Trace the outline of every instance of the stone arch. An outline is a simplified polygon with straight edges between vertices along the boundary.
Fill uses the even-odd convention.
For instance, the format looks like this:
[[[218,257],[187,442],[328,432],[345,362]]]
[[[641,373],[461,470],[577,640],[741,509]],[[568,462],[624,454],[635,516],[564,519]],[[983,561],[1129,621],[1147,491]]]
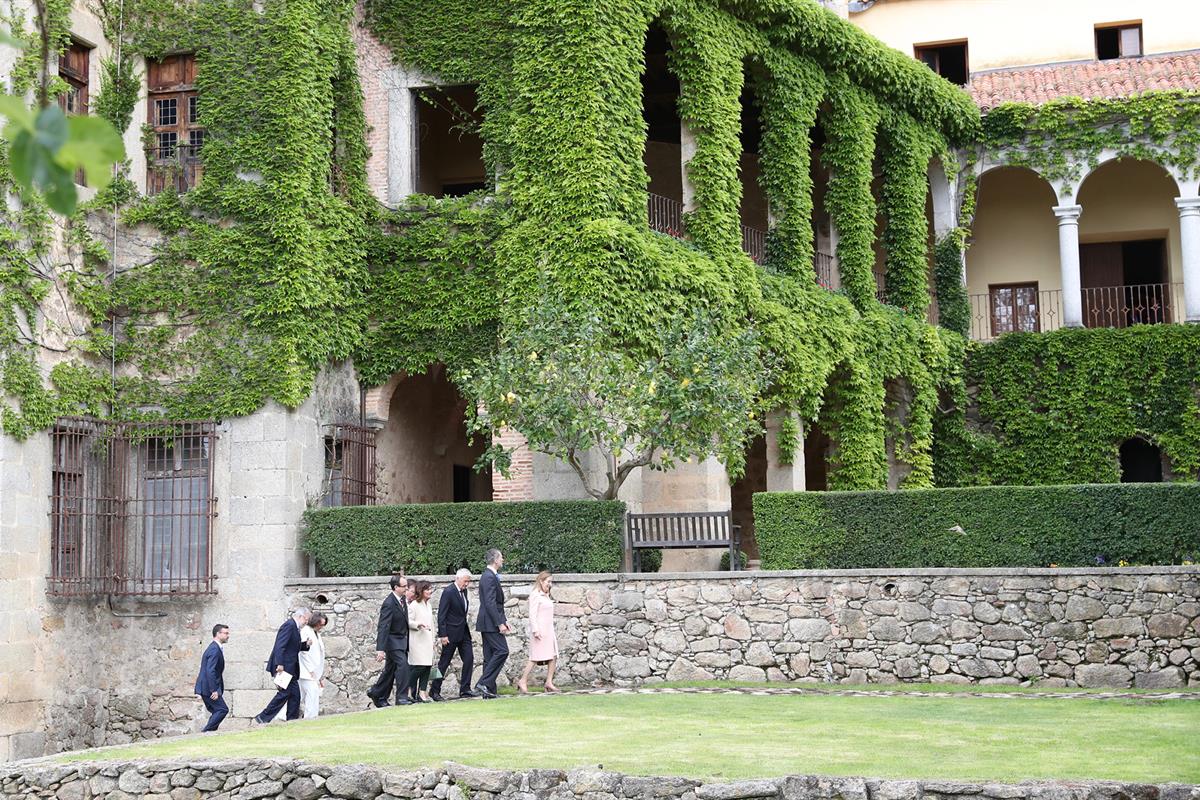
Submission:
[[[928,171],[929,190],[929,200],[932,206],[933,233],[939,240],[958,225],[958,212],[956,195],[949,176],[940,158],[934,158],[930,163]]]
[[[976,210],[972,226],[972,243],[966,254],[966,282],[971,308],[971,339],[988,340],[1011,330],[1048,330],[1061,325],[1061,302],[1062,278],[1057,220],[1052,210],[1059,203],[1059,196],[1052,184],[1036,171],[1025,167],[996,164],[982,171],[978,182]],[[1017,291],[1015,283],[1026,288],[1019,290],[1033,295],[1022,298],[1024,308],[1029,308],[1029,299],[1037,298],[1036,314],[1030,313],[1018,321],[1014,315],[994,315],[992,294]]]
[[[1130,324],[1169,322],[1183,312],[1182,273],[1182,248],[1179,213],[1175,202],[1180,187],[1171,172],[1152,160],[1114,157],[1096,166],[1082,181],[1074,198],[1082,210],[1079,225],[1083,325],[1090,327],[1125,327]]]
[[[1153,160],[1137,158],[1120,154],[1112,151],[1106,151],[1097,161],[1094,165],[1088,165],[1082,173],[1073,190],[1066,192],[1063,204],[1078,204],[1081,200],[1085,188],[1089,181],[1098,173],[1110,170],[1115,165],[1128,164],[1133,163],[1140,164],[1170,179],[1173,187],[1174,196],[1179,196],[1181,191],[1181,182],[1177,171],[1171,169]]]
[[[448,378],[444,364],[433,364],[423,373],[396,373],[384,385],[367,390],[367,423],[377,428],[376,444],[377,495],[381,504],[492,500],[492,480],[489,472],[475,472],[473,466],[487,445],[479,440],[468,442],[465,421],[466,401]]]

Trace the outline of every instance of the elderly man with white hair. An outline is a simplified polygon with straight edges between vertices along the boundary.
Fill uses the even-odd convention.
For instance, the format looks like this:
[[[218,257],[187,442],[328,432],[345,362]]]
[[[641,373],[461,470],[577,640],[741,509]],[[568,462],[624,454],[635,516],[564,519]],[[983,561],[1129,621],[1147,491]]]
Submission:
[[[278,630],[275,642],[266,667],[277,688],[276,694],[260,714],[254,718],[254,723],[265,724],[273,720],[281,708],[286,704],[286,720],[298,719],[300,714],[299,661],[299,652],[309,648],[308,642],[303,642],[300,631],[310,621],[309,609],[301,607],[293,612],[290,619],[284,622]]]
[[[472,578],[471,572],[465,568],[457,571],[454,581],[443,589],[439,597],[437,617],[437,632],[442,648],[437,671],[443,676],[451,663],[455,650],[460,654],[461,666],[459,677],[459,697],[475,697],[470,687],[473,668],[473,653],[468,618],[470,609],[467,592]],[[431,684],[431,700],[440,701],[445,699],[440,692],[444,677],[436,677]]]

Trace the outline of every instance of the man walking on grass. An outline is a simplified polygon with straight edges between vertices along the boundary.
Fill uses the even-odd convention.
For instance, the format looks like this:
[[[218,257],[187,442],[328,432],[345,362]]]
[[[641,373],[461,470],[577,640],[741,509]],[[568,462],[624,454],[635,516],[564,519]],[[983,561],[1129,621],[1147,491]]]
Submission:
[[[476,628],[482,635],[484,665],[474,690],[485,699],[494,699],[497,695],[497,679],[509,654],[509,649],[504,636],[510,632],[504,610],[504,594],[498,573],[503,564],[503,555],[499,549],[491,548],[486,554],[487,566],[479,581],[479,605]]]
[[[300,629],[309,622],[310,611],[302,607],[295,610],[290,619],[280,626],[273,649],[265,667],[278,688],[275,696],[253,721],[259,724],[266,724],[273,720],[280,710],[286,703],[286,720],[298,719],[300,715],[299,664],[299,651],[308,649],[309,644],[301,641]]]
[[[407,705],[411,703],[408,697],[408,644],[409,630],[407,604],[408,580],[402,575],[393,575],[389,582],[391,591],[381,606],[377,628],[376,655],[377,661],[386,663],[377,680],[367,693],[374,707],[381,708],[390,705],[388,698],[395,684],[395,705]]]
[[[458,569],[454,582],[442,589],[438,603],[437,632],[442,648],[438,666],[439,673],[444,676],[456,650],[460,653],[461,666],[459,678],[459,697],[475,697],[470,687],[473,668],[473,658],[472,641],[468,627],[469,603],[467,592],[472,576],[468,569]],[[432,681],[431,698],[435,701],[442,701],[441,689],[444,678],[440,677]]]

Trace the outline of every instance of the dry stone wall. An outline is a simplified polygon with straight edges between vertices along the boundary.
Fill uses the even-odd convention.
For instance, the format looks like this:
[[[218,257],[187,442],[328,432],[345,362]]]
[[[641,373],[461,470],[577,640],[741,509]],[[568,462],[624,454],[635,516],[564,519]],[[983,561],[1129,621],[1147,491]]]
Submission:
[[[917,682],[1163,688],[1200,685],[1200,569],[1193,567],[1107,569],[951,570],[719,573],[680,575],[565,575],[556,577],[556,628],[561,650],[559,683],[636,685],[667,681],[711,680],[865,683]],[[330,679],[323,705],[328,710],[359,708],[377,668],[373,658],[376,614],[388,587],[382,578],[361,579],[308,579],[290,585],[291,603],[333,612],[326,637]],[[527,630],[525,613],[531,576],[505,576],[508,598],[506,612],[515,629],[505,676],[512,680],[524,664]],[[447,687],[457,687],[452,668]]]
[[[0,770],[0,789],[4,797],[51,798],[58,800],[89,800],[93,798],[120,798],[124,800],[253,800],[257,798],[379,800],[410,798],[449,800],[635,800],[651,797],[684,800],[1106,800],[1200,800],[1200,787],[1192,785],[1097,782],[995,784],[943,781],[915,781],[793,776],[713,784],[678,777],[642,777],[594,769],[513,771],[475,768],[449,763],[441,767],[418,771],[395,772],[359,765],[331,767],[284,760],[124,762],[69,765],[20,765]]]

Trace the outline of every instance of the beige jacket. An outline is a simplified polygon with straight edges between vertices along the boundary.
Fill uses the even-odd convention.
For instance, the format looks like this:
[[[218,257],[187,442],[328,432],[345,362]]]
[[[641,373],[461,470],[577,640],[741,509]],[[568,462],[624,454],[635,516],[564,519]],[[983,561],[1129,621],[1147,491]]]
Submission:
[[[434,637],[432,609],[430,603],[410,602],[408,606],[408,617],[410,632],[409,638],[408,663],[415,666],[429,666],[433,665],[434,645]],[[421,624],[425,626],[424,630],[418,629]]]

